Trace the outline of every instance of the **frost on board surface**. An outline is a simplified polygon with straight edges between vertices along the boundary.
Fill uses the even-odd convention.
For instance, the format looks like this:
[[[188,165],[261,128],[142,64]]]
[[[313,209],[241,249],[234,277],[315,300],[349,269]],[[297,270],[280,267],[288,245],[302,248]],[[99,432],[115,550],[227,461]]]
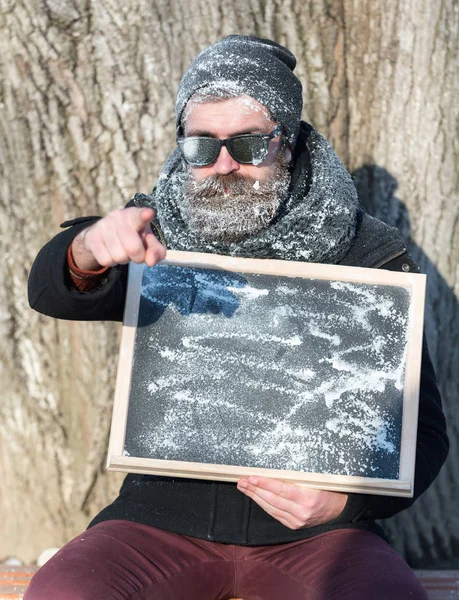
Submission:
[[[124,455],[162,459],[398,479],[399,470],[404,374],[410,292],[405,287],[326,281],[255,274],[238,274],[215,270],[163,265],[144,269],[138,327],[136,337]]]

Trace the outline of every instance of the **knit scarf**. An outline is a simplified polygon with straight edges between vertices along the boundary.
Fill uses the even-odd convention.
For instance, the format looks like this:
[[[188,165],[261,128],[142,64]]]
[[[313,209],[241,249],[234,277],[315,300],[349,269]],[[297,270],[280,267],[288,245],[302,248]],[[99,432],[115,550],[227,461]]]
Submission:
[[[253,258],[266,258],[336,264],[347,254],[355,238],[358,208],[357,192],[350,176],[326,140],[307,123],[302,122],[294,159],[289,193],[276,217],[266,229],[241,241],[230,243],[202,240],[197,233],[189,229],[182,216],[184,182],[189,173],[178,148],[168,157],[155,188],[150,195],[136,194],[133,202],[138,206],[152,206],[157,212],[157,222],[164,236],[169,249],[210,253]]]

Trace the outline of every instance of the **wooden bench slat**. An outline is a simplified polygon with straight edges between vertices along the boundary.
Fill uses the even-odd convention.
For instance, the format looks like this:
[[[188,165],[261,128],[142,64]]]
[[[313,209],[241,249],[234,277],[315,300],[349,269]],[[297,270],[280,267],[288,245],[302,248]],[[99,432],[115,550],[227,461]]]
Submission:
[[[0,600],[22,600],[25,591],[33,575],[37,571],[37,567],[13,567],[5,565],[0,565]]]
[[[430,600],[459,600],[459,571],[453,570],[432,571],[428,570],[419,570],[414,572],[421,582],[428,594]]]

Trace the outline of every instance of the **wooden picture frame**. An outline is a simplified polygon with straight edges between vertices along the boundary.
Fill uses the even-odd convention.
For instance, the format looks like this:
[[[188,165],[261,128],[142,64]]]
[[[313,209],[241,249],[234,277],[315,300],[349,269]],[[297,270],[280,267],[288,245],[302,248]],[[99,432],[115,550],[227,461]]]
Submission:
[[[398,475],[389,477],[318,472],[281,468],[263,468],[258,466],[223,464],[127,455],[126,446],[127,422],[130,408],[129,398],[138,323],[142,316],[139,312],[144,266],[131,263],[129,269],[129,279],[122,335],[107,464],[107,470],[228,481],[235,481],[244,476],[255,474],[277,478],[311,487],[334,491],[364,493],[384,494],[409,497],[413,494],[423,323],[426,276],[421,274],[394,272],[388,270],[272,260],[238,258],[209,254],[168,251],[166,260],[161,263],[161,267],[177,267],[181,269],[196,269],[211,273],[232,273],[244,277],[263,275],[265,283],[272,278],[289,278],[289,282],[328,282],[337,289],[344,289],[343,283],[351,290],[355,288],[354,284],[362,286],[360,294],[381,293],[391,290],[398,294],[398,287],[403,290],[403,297],[408,297],[405,320],[398,317],[398,321],[406,321],[403,357],[403,389],[401,393],[401,430],[398,460]]]

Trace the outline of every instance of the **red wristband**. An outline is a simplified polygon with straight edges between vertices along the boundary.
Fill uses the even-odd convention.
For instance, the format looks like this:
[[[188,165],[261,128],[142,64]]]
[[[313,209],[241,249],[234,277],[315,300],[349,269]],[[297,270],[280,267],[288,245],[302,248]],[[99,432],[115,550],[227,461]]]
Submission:
[[[100,284],[103,274],[107,271],[109,267],[103,267],[96,271],[83,270],[77,267],[74,261],[72,250],[70,245],[67,252],[67,262],[71,279],[77,290],[82,291],[90,291],[96,288]]]

